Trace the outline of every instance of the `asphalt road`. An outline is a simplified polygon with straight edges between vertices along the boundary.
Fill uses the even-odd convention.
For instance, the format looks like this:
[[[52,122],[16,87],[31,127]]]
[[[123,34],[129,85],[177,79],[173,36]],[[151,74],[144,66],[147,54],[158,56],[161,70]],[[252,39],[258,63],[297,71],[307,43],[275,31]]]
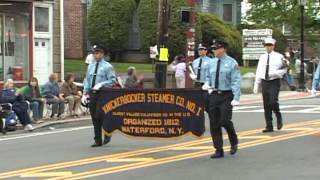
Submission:
[[[281,102],[285,126],[284,130],[266,134],[261,134],[261,128],[265,126],[261,104],[246,105],[237,107],[234,111],[233,120],[240,139],[239,150],[235,156],[230,156],[226,151],[224,159],[209,159],[210,155],[213,151],[208,128],[204,138],[198,139],[188,136],[177,139],[164,140],[136,139],[126,137],[120,134],[115,134],[111,143],[100,148],[89,148],[92,141],[92,128],[82,123],[80,128],[77,124],[63,126],[57,126],[55,130],[44,129],[31,133],[0,136],[0,178],[17,179],[86,179],[139,180],[143,179],[154,180],[172,179],[197,180],[219,179],[227,180],[231,179],[244,180],[268,179],[295,180],[320,180],[320,98],[293,100]],[[229,150],[229,142],[225,138],[225,151]]]

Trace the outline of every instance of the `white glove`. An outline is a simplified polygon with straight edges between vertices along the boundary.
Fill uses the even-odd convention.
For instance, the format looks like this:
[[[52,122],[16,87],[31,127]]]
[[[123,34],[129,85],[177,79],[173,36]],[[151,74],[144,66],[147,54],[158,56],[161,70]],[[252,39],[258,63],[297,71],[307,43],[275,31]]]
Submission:
[[[257,83],[254,84],[253,92],[254,94],[258,94],[258,87],[259,87]]]
[[[240,105],[240,102],[236,100],[232,100],[231,103],[232,106],[236,106]]]
[[[202,90],[206,90],[213,89],[208,85],[210,84],[206,83],[202,86]]]
[[[311,92],[311,96],[316,96],[317,91],[314,89],[312,89]]]
[[[93,90],[98,90],[104,85],[101,83],[96,84],[93,88]]]
[[[189,75],[192,80],[196,80],[197,76],[194,74],[190,73]]]
[[[208,83],[206,83],[202,86],[202,90],[208,91],[208,94],[211,94],[213,92],[213,88],[211,86],[210,87]]]
[[[82,104],[87,104],[88,102],[88,96],[87,95],[83,95],[81,99]]]

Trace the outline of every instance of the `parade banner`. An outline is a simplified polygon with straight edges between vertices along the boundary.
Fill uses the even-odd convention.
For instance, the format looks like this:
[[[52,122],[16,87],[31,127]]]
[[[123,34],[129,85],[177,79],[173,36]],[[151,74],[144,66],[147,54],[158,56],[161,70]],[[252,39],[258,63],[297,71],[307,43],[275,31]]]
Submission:
[[[98,104],[101,116],[103,116],[103,129],[105,134],[109,135],[117,130],[129,136],[142,137],[166,138],[177,137],[187,134],[192,134],[199,137],[202,136],[205,130],[204,111],[204,100],[203,91],[199,89],[141,89],[137,90],[127,89],[104,89],[99,92],[99,99]]]

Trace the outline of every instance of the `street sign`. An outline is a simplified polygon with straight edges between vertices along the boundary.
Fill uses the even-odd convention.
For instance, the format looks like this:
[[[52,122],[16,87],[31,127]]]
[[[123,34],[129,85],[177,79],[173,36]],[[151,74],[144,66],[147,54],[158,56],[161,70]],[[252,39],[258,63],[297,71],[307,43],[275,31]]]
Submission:
[[[168,61],[169,56],[169,52],[168,48],[160,48],[160,56],[159,60],[162,61]]]
[[[260,56],[264,53],[265,53],[265,49],[263,43],[265,38],[272,37],[272,29],[256,29],[250,30],[248,29],[244,29],[243,32],[243,60],[258,60]]]

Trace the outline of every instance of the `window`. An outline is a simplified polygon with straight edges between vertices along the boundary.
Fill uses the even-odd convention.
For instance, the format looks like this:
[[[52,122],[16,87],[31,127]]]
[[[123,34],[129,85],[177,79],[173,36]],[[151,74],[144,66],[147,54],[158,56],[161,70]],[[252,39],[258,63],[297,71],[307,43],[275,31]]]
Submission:
[[[28,15],[10,14],[5,14],[4,17],[5,22],[4,23],[4,32],[5,36],[4,41],[4,79],[11,79],[19,81],[24,80],[29,80],[29,20],[30,20]]]
[[[8,79],[12,79],[16,81],[25,81],[29,80],[30,68],[29,66],[30,62],[29,56],[30,50],[29,44],[30,40],[29,34],[31,18],[32,18],[31,13],[32,3],[16,3],[12,2],[12,5],[4,6],[0,6],[0,44],[1,42],[0,51],[0,81],[4,81]]]
[[[40,32],[49,32],[49,8],[40,7],[36,7],[35,10],[35,31]]]
[[[223,7],[223,20],[227,21],[232,22],[233,12],[232,4],[224,4]]]

